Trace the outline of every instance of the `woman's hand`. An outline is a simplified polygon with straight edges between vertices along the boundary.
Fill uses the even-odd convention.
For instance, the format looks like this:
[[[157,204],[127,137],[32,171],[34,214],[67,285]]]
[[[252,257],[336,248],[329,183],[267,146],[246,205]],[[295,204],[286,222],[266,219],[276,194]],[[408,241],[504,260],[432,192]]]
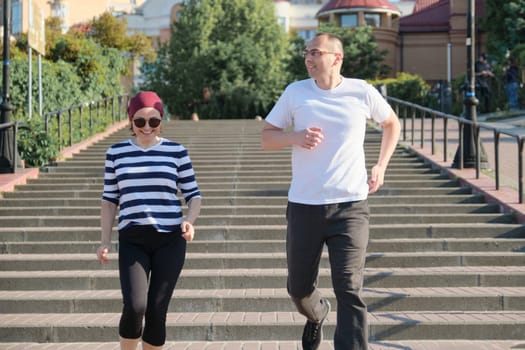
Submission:
[[[194,230],[194,226],[188,221],[183,221],[181,225],[182,235],[183,238],[187,241],[191,241],[193,240],[195,231]]]
[[[106,264],[110,261],[109,260],[108,254],[110,250],[110,246],[107,244],[102,243],[97,249],[96,254],[97,254],[97,258],[102,264]]]

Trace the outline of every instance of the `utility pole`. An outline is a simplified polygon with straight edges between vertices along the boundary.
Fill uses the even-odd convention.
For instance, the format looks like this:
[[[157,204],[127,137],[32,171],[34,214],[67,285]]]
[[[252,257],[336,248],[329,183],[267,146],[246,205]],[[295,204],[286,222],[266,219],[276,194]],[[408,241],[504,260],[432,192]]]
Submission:
[[[475,50],[474,46],[475,40],[475,0],[468,0],[467,19],[467,35],[466,39],[467,57],[467,85],[465,89],[464,106],[465,104],[465,118],[475,123],[477,122],[477,106],[479,102],[475,95]],[[461,149],[461,145],[459,145],[453,162],[452,167],[457,168],[472,168],[476,167],[476,141],[474,137],[475,129],[470,125],[464,125],[463,132],[463,165],[460,161]],[[479,147],[480,157],[480,168],[488,168],[487,158],[482,145],[480,141]]]
[[[2,88],[2,103],[0,107],[1,112],[0,117],[0,124],[9,123],[11,120],[12,105],[10,103],[10,78],[9,74],[10,62],[10,46],[11,16],[11,0],[3,0],[3,65]],[[0,130],[0,173],[4,173],[11,172],[16,166],[16,159],[13,159],[14,128]]]

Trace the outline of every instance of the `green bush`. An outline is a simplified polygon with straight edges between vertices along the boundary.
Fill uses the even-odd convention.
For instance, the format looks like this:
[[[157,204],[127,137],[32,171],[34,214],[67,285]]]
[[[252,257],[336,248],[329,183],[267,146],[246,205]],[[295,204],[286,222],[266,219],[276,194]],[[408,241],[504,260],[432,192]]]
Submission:
[[[431,95],[431,86],[427,83],[419,76],[401,72],[394,78],[374,80],[368,82],[375,86],[386,85],[387,93],[388,96],[396,98],[430,108],[437,108],[437,101],[435,97]]]
[[[46,133],[42,122],[38,118],[34,118],[27,123],[22,124],[19,128],[19,131],[17,139],[17,145],[20,158],[24,160],[26,167],[43,167],[56,158],[59,152],[57,145],[57,140],[54,140],[50,135]]]

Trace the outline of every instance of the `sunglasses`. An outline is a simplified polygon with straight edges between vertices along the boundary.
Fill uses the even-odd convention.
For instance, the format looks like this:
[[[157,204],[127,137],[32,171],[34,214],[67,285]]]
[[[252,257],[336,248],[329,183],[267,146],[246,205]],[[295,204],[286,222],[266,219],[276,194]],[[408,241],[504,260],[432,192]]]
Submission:
[[[139,128],[143,128],[146,124],[147,121],[149,125],[152,128],[157,128],[161,123],[161,119],[157,118],[151,118],[148,120],[147,120],[144,118],[134,118],[133,121],[134,125]]]

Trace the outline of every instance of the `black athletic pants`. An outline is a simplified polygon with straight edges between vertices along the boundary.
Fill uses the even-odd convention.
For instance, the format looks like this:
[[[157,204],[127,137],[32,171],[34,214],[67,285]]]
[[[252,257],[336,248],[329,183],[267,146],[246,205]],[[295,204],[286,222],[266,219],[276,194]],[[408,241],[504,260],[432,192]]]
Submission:
[[[170,233],[158,232],[151,226],[135,226],[119,231],[119,265],[120,281],[123,298],[123,308],[119,328],[119,333],[121,337],[129,339],[136,339],[141,337],[147,343],[158,347],[165,343],[166,333],[166,316],[171,297],[185,260],[186,242],[179,231]]]

